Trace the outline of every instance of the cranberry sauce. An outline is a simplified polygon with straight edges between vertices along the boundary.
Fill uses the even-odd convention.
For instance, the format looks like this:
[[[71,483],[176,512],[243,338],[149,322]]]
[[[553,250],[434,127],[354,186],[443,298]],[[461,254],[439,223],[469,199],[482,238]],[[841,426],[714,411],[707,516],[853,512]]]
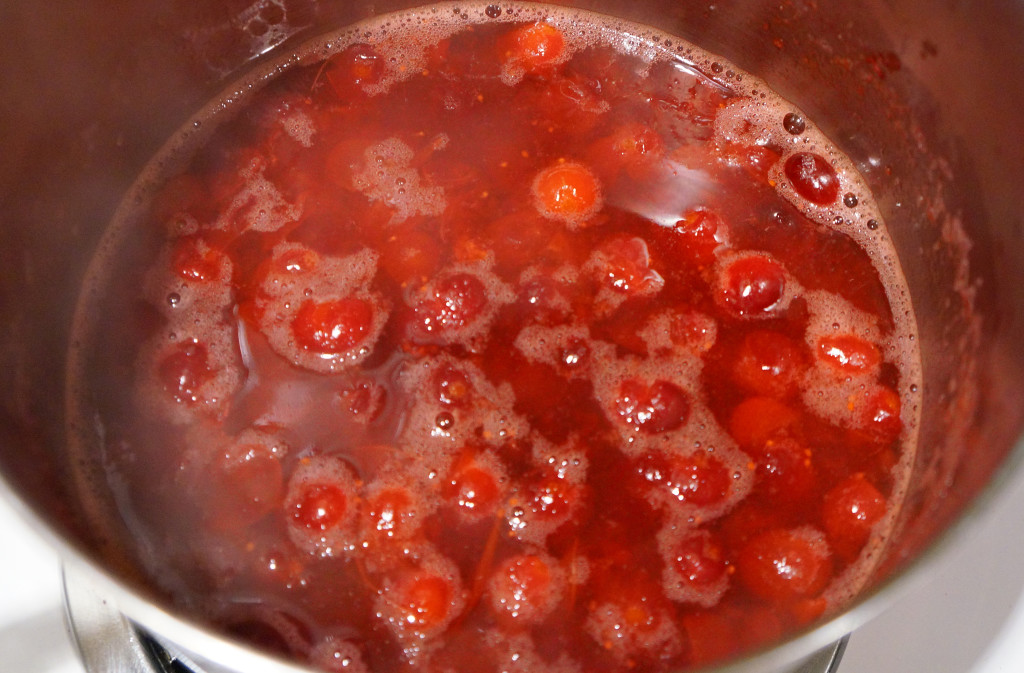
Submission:
[[[323,38],[243,83],[207,108],[158,156],[126,202],[97,259],[79,309],[68,403],[83,488],[112,493],[117,512],[96,514],[98,528],[114,516],[128,525],[127,550],[161,592],[188,614],[244,639],[330,671],[672,671],[723,659],[782,638],[847,605],[869,576],[900,503],[916,436],[919,376],[913,316],[886,229],[855,169],[802,114],[754,78],[676,38],[600,16],[540,5],[458,4],[389,15]]]

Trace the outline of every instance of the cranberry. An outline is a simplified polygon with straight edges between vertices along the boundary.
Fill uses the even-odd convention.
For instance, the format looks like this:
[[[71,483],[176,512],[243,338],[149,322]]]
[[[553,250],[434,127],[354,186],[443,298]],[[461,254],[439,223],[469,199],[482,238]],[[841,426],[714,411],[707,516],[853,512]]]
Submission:
[[[215,373],[209,364],[207,347],[196,339],[190,339],[179,344],[160,360],[158,367],[159,379],[165,388],[178,403],[196,404],[201,396],[200,389],[214,377]]]
[[[816,596],[825,588],[832,575],[832,564],[828,548],[818,534],[811,530],[774,529],[756,536],[741,549],[736,562],[739,580],[754,594],[767,601],[789,603]]]
[[[538,173],[533,182],[533,192],[536,206],[541,215],[551,219],[563,221],[571,225],[578,225],[602,208],[601,187],[595,175],[587,167],[575,162],[556,163]]]
[[[562,588],[559,584],[560,571],[553,560],[543,555],[531,554],[522,554],[507,560],[495,571],[488,583],[488,595],[491,608],[500,620],[514,624],[525,624],[534,623],[546,617],[555,606]]]
[[[379,83],[386,71],[386,63],[371,45],[361,44],[353,44],[331,58],[325,70],[326,77],[336,94],[342,101],[347,102],[355,95],[361,92],[363,87]]]
[[[341,488],[333,484],[310,484],[296,494],[291,503],[291,518],[299,526],[312,531],[324,531],[335,527],[351,515],[349,495]]]
[[[445,497],[466,513],[481,515],[493,514],[499,503],[502,493],[499,482],[499,476],[492,470],[472,458],[456,463],[444,488]]]
[[[851,375],[875,372],[881,363],[881,353],[876,345],[858,336],[849,334],[825,336],[817,341],[818,348],[817,355],[820,360],[835,368],[837,373]]]
[[[564,37],[559,29],[547,23],[538,22],[515,28],[501,43],[506,47],[502,58],[506,64],[531,71],[538,71],[550,65],[560,57],[564,50]]]
[[[786,285],[786,272],[779,263],[769,256],[760,254],[750,254],[735,257],[721,266],[718,273],[718,299],[730,312],[739,317],[757,317],[770,316],[783,299]]]
[[[291,327],[297,343],[304,349],[323,355],[335,355],[344,353],[361,344],[367,337],[373,327],[374,309],[368,301],[358,298],[350,297],[337,300],[318,302],[309,299],[301,305],[291,323]]]
[[[377,613],[401,640],[415,642],[439,635],[456,615],[462,603],[459,587],[452,576],[442,572],[443,568],[429,569],[403,570],[395,582],[387,584],[377,601]]]
[[[441,253],[440,243],[436,235],[416,228],[391,235],[382,246],[381,264],[385,272],[399,284],[414,283],[421,283],[435,274],[439,268]]]
[[[416,501],[409,490],[400,486],[388,486],[365,498],[362,508],[362,528],[364,540],[375,539],[407,539],[417,531],[419,514]]]
[[[860,403],[861,407],[858,419],[858,427],[874,440],[882,444],[887,444],[896,440],[902,431],[901,408],[901,399],[897,392],[885,385],[878,385],[865,392]]]
[[[798,194],[809,201],[819,205],[829,205],[836,201],[839,190],[839,179],[834,169],[828,161],[814,153],[801,152],[793,155],[785,161],[784,172]]]
[[[180,239],[174,249],[171,264],[175,274],[184,280],[203,283],[219,280],[224,274],[228,260],[225,254],[212,247],[205,241],[197,237],[190,236]]]
[[[257,441],[253,440],[231,444],[217,454],[214,460],[208,465],[201,481],[205,493],[200,497],[206,500],[206,519],[213,528],[223,531],[244,529],[281,505],[284,492],[284,482],[281,464],[281,448],[272,441]]]
[[[718,214],[703,208],[686,212],[683,218],[677,221],[674,227],[677,245],[701,266],[705,266],[713,261],[715,249],[722,245],[725,234],[725,228],[724,223]]]
[[[822,506],[822,517],[825,530],[834,545],[852,557],[867,540],[873,528],[885,515],[887,508],[886,499],[876,487],[860,472],[845,479],[825,494]]]
[[[482,281],[475,275],[468,273],[455,273],[443,277],[435,283],[427,298],[420,302],[414,309],[417,328],[427,333],[444,333],[456,331],[466,327],[479,318],[488,305],[487,291]]]
[[[669,547],[665,560],[665,566],[671,580],[687,586],[694,586],[699,588],[708,587],[718,582],[726,575],[727,565],[723,548],[708,534],[704,532],[685,537]]]
[[[759,330],[746,335],[733,363],[733,371],[734,379],[740,387],[753,394],[782,398],[790,396],[797,388],[806,369],[806,360],[801,346],[788,337],[778,332],[763,330]]]
[[[635,379],[627,379],[620,384],[618,395],[614,402],[614,411],[622,422],[646,434],[657,434],[677,429],[687,422],[690,411],[690,402],[688,394],[678,386],[668,381],[658,380],[649,385]]]
[[[434,392],[436,401],[443,405],[456,408],[464,408],[468,406],[472,399],[473,388],[469,378],[464,371],[449,366],[439,369],[434,375],[432,381],[435,388]]]
[[[690,455],[673,455],[669,456],[649,455],[641,464],[641,472],[647,481],[659,484],[666,488],[671,497],[681,502],[699,506],[710,506],[724,501],[731,489],[732,477],[728,468],[717,458],[704,451],[698,451]]]
[[[757,464],[757,490],[783,510],[801,510],[808,505],[810,499],[814,494],[817,483],[817,477],[812,461],[811,451],[792,439],[786,437],[778,439],[770,439],[758,448],[750,451]]]
[[[743,401],[734,409],[729,421],[729,433],[742,447],[753,448],[762,447],[770,438],[786,435],[799,419],[798,413],[784,403],[773,398],[763,397],[750,397]]]
[[[651,268],[651,261],[646,242],[638,237],[614,239],[600,246],[597,257],[600,261],[597,271],[600,280],[614,291],[625,294],[647,294],[656,292],[664,286],[664,280],[658,272]]]

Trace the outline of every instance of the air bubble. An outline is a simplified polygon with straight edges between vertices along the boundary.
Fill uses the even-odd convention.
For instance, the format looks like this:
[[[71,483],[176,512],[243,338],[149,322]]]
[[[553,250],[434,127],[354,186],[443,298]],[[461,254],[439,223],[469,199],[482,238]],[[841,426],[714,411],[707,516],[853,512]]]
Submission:
[[[873,231],[878,229],[880,225],[877,220],[872,219],[867,222],[867,228]]]
[[[450,428],[454,425],[455,420],[452,414],[448,412],[440,412],[435,419],[435,424],[439,429],[446,430]]]
[[[176,292],[172,292],[167,296],[167,300],[168,304],[172,307],[176,307],[180,303],[181,299],[180,294]]]
[[[858,198],[855,194],[851,193],[846,193],[843,198],[844,205],[850,208],[856,207],[859,202]]]
[[[490,18],[497,18],[501,15],[502,11],[500,6],[494,5],[489,5],[485,10],[485,14]]]
[[[804,132],[806,128],[806,124],[803,118],[799,115],[795,113],[788,113],[783,120],[783,126],[787,132],[793,135],[799,135]]]

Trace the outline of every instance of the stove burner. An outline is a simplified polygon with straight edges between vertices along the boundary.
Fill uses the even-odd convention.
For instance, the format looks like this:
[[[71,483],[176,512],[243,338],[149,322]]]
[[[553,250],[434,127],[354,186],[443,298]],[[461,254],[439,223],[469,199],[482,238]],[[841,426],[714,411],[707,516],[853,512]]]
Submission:
[[[85,578],[65,567],[63,584],[66,622],[74,644],[87,673],[239,673],[233,670],[210,664],[199,665],[184,653],[141,628],[122,614],[114,604],[104,598]],[[816,652],[791,668],[777,673],[837,673],[849,636],[845,637]]]

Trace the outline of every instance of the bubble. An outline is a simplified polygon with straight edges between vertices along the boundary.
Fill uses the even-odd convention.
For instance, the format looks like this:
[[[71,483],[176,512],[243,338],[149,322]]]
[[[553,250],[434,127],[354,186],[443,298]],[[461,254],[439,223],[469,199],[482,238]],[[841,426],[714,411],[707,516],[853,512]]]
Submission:
[[[872,219],[867,222],[867,228],[873,231],[879,229],[880,224],[877,220]]]
[[[172,307],[176,307],[180,303],[181,299],[181,295],[177,292],[173,292],[167,295],[167,303]]]
[[[852,208],[858,205],[859,201],[857,196],[852,193],[846,193],[843,198],[843,202],[847,207]]]
[[[793,135],[799,135],[804,132],[806,128],[806,124],[802,116],[791,112],[784,116],[783,125],[787,132]]]
[[[497,18],[501,16],[502,11],[500,6],[496,5],[489,5],[485,10],[485,14],[490,18]]]

